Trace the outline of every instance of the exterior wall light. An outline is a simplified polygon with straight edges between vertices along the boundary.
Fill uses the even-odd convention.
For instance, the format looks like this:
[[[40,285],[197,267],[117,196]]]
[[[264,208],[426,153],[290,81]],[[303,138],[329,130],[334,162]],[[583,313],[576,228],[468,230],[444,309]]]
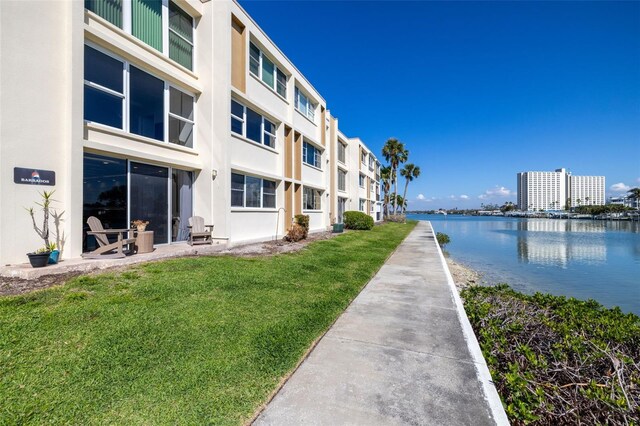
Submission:
[[[212,180],[215,180],[218,174],[218,171],[214,169],[212,169],[211,174]]]

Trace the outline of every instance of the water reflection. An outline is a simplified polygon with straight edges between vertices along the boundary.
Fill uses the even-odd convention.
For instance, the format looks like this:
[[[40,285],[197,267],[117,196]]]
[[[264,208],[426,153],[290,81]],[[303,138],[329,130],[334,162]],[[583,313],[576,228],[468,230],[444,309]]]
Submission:
[[[608,221],[475,217],[469,216],[416,215],[411,218],[431,221],[435,231],[447,233],[452,241],[446,248],[452,258],[481,272],[485,280],[490,283],[507,282],[517,290],[531,293],[537,291],[586,299],[594,299],[607,306],[620,306],[623,311],[640,313],[640,222]]]
[[[592,222],[583,222],[564,220],[524,220],[517,222],[518,237],[517,242],[518,259],[523,262],[544,265],[551,265],[566,268],[569,262],[574,262],[594,265],[606,263],[607,258],[607,248],[605,239],[606,225]]]

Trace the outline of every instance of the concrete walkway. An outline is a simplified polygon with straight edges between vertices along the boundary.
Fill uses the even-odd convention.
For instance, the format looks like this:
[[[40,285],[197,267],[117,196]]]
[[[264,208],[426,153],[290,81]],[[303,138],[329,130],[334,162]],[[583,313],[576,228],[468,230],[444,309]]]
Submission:
[[[421,222],[417,226],[324,337],[256,420],[254,425],[391,425],[410,424],[439,425],[500,425],[508,423],[476,340],[472,332],[429,222]]]

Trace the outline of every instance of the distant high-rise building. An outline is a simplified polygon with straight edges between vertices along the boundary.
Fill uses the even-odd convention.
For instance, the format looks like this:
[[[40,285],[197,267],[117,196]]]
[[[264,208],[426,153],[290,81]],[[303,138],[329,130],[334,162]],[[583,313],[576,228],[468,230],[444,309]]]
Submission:
[[[526,211],[557,210],[584,205],[603,205],[605,201],[605,176],[574,176],[562,168],[551,172],[534,171],[522,172],[517,174],[518,209]]]

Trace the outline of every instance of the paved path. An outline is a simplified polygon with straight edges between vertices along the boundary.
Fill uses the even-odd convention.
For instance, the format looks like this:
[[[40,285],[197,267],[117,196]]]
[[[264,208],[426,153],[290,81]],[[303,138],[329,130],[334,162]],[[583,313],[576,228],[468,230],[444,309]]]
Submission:
[[[461,305],[450,276],[436,242],[429,222],[421,222],[417,226],[324,337],[256,420],[255,425],[389,425],[412,424],[439,425],[480,425],[508,424],[494,388],[489,381],[489,374],[465,315],[459,316]]]

